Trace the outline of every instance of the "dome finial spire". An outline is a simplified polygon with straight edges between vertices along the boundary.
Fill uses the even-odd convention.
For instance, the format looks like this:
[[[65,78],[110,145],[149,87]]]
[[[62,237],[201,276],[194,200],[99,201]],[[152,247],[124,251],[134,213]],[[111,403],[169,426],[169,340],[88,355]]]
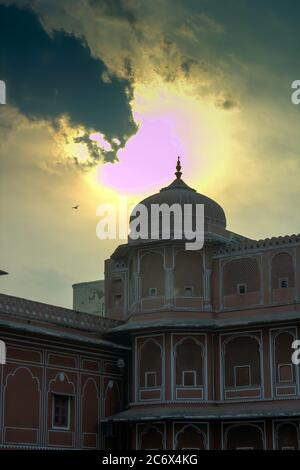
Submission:
[[[175,175],[177,179],[180,179],[182,175],[181,168],[180,159],[179,155],[178,158],[177,162]]]

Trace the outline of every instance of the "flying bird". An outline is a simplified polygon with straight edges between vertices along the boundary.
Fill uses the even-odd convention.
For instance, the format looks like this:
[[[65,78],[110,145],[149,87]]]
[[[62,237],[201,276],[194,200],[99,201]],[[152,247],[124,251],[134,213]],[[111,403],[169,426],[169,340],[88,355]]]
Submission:
[[[72,206],[72,210],[73,209],[77,210],[79,208],[79,204],[75,205],[77,206]]]

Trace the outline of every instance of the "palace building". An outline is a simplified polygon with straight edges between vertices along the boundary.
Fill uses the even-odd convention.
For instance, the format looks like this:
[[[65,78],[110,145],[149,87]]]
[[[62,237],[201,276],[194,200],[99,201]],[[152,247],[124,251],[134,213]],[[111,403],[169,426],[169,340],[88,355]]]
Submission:
[[[300,449],[300,391],[299,366],[292,362],[293,342],[299,338],[300,316],[300,235],[277,237],[256,241],[228,230],[225,212],[216,202],[190,188],[183,180],[179,161],[175,181],[141,202],[148,208],[153,204],[204,204],[205,241],[202,250],[185,250],[185,239],[160,236],[155,239],[128,239],[128,243],[118,247],[105,264],[105,316],[65,309],[5,295],[0,295],[0,339],[6,342],[6,364],[0,365],[0,444],[2,448],[151,449]],[[80,302],[84,305],[84,293],[80,290]]]

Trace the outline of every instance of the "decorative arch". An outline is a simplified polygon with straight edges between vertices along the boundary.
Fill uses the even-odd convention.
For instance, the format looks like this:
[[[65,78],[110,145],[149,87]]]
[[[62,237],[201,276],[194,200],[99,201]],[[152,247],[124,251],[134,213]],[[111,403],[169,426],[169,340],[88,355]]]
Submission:
[[[255,423],[251,423],[237,423],[230,426],[226,428],[224,436],[224,447],[226,450],[245,449],[265,449],[265,438],[263,426]]]
[[[193,386],[197,387],[204,385],[204,374],[205,370],[204,357],[204,348],[203,344],[199,340],[192,336],[187,336],[182,338],[176,342],[174,347],[175,369],[175,386]],[[185,379],[184,374],[185,370],[187,372],[195,372],[189,376],[194,375],[195,379],[195,384],[193,385],[185,383]],[[183,347],[185,343],[189,343],[193,346],[189,347]],[[179,352],[181,347],[183,348],[181,352]],[[188,376],[190,374],[185,374]]]
[[[182,429],[178,431],[175,435],[175,450],[186,449],[193,449],[202,450],[207,449],[207,437],[205,433],[195,424],[189,423],[182,427]]]
[[[47,406],[48,424],[49,426],[53,425],[54,421],[55,411],[55,399],[59,396],[64,396],[68,397],[68,419],[67,425],[70,430],[74,429],[75,422],[75,418],[77,413],[77,407],[76,386],[74,382],[70,380],[68,375],[65,371],[60,371],[49,381],[47,389],[47,394],[48,402]]]
[[[223,343],[222,348],[224,379],[224,384],[225,388],[230,389],[258,387],[262,387],[262,342],[256,335],[249,333],[242,333],[238,334],[235,334],[225,339]]]
[[[273,337],[274,358],[274,376],[276,384],[283,383],[295,383],[295,367],[291,360],[293,349],[292,351],[291,345],[295,338],[295,333],[286,330],[282,330],[275,333]]]
[[[223,266],[222,270],[223,272],[222,279],[223,291],[223,295],[225,296],[237,294],[237,288],[238,284],[242,284],[246,285],[246,292],[251,293],[260,291],[261,287],[261,271],[259,261],[257,258],[248,256],[240,258],[228,260]]]
[[[33,380],[37,382],[38,390],[40,393],[40,381],[38,377],[33,374],[29,367],[23,366],[18,366],[18,367],[8,374],[5,381],[4,387],[6,387],[10,378],[11,377],[15,376],[18,372],[24,369],[25,370],[30,374]]]
[[[121,394],[119,384],[116,380],[110,379],[109,379],[105,388],[104,401],[105,416],[110,416],[117,413],[121,410]]]
[[[299,424],[295,422],[291,421],[284,421],[275,423],[275,447],[277,450],[288,449],[300,450],[299,428]]]
[[[191,288],[191,296],[203,296],[204,287],[203,286],[203,258],[201,253],[194,251],[181,250],[177,252],[175,256],[174,279],[174,286],[175,296],[186,296],[188,291],[187,288]]]
[[[294,325],[290,327],[273,329],[271,331],[271,365],[273,394],[278,397],[297,396],[297,385],[299,382],[299,373],[298,368],[292,362],[292,354],[294,351],[291,346],[294,340],[297,339],[297,329]]]
[[[156,296],[164,296],[165,289],[164,268],[164,263],[163,254],[156,252],[152,251],[146,253],[141,256],[140,261],[140,268],[141,290],[141,297],[144,298],[148,297],[152,295],[150,291],[151,289],[156,289]]]
[[[83,437],[83,445],[86,447],[97,447],[97,439],[99,431],[100,405],[99,394],[99,388],[94,378],[90,377],[85,381],[82,389],[81,404],[81,426]]]
[[[122,276],[118,276],[114,274],[111,278],[109,282],[110,284],[110,297],[109,297],[111,305],[109,306],[111,307],[122,310],[124,307],[125,300],[124,295],[124,280]]]
[[[39,428],[40,415],[40,391],[40,383],[39,378],[34,375],[30,368],[24,366],[20,366],[6,376],[4,388],[4,426],[9,427],[37,429]]]
[[[294,261],[293,257],[290,252],[281,252],[276,254],[272,256],[271,277],[271,284],[272,290],[281,288],[280,280],[286,279],[287,281],[286,287],[295,287],[295,274]]]
[[[94,387],[97,393],[97,397],[99,397],[99,388],[98,384],[95,379],[94,377],[88,377],[85,381],[82,388],[82,396],[84,396],[85,395],[87,386],[93,384]]]
[[[164,449],[164,433],[163,431],[159,429],[159,427],[152,424],[146,426],[139,436],[139,449],[156,450],[160,450]]]
[[[58,372],[54,378],[49,381],[48,387],[48,391],[54,393],[56,393],[60,394],[61,393],[69,395],[75,395],[75,384],[70,380],[69,379],[68,375],[64,372]]]
[[[162,362],[163,348],[161,344],[154,338],[147,338],[140,346],[138,350],[138,360],[139,382],[139,387],[144,388],[160,388],[162,385]]]

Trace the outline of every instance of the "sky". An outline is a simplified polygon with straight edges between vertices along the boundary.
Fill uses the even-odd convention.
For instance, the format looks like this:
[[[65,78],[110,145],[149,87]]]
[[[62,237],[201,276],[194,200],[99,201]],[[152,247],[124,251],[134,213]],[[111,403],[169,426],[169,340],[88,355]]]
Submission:
[[[0,0],[0,80],[6,81],[6,105],[0,105],[0,268],[10,273],[0,278],[0,292],[67,307],[72,307],[72,284],[103,278],[105,260],[122,240],[100,240],[96,237],[97,207],[105,203],[119,204],[125,197],[129,206],[173,181],[177,155],[181,156],[184,180],[187,184],[217,201],[225,210],[229,230],[257,239],[300,232],[300,107],[291,103],[291,83],[300,78],[300,63],[298,47],[300,43],[300,3],[296,0],[153,0]],[[78,210],[71,209],[78,203]]]

